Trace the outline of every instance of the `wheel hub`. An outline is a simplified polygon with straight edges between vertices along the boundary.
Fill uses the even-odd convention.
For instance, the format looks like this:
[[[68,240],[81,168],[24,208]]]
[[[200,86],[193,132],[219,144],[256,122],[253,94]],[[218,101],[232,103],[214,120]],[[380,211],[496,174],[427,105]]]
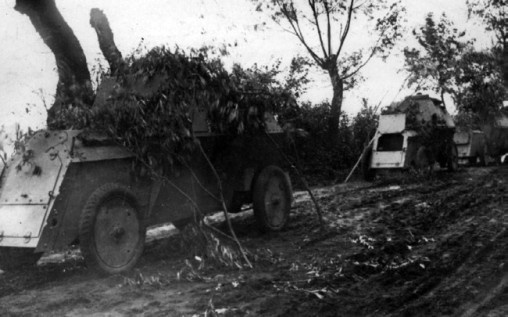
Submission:
[[[120,240],[125,234],[126,233],[124,228],[123,227],[115,226],[110,234],[111,236],[115,242],[119,242]]]
[[[272,178],[268,185],[265,202],[267,213],[269,220],[274,226],[278,226],[283,219],[283,210],[284,206],[283,205],[282,192],[281,185],[278,179]]]
[[[136,215],[136,211],[131,206],[120,199],[114,199],[105,203],[101,208],[97,215],[95,229],[95,246],[98,256],[105,265],[112,267],[121,267],[127,265],[132,259],[136,247],[141,237],[139,232],[140,224]]]

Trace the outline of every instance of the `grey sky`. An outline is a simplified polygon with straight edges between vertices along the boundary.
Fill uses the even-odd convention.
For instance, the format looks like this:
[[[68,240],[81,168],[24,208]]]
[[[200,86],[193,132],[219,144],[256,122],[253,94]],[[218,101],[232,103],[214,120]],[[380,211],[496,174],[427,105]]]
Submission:
[[[73,30],[83,46],[90,69],[102,58],[95,33],[88,23],[90,9],[96,7],[102,9],[108,17],[118,46],[124,55],[131,53],[144,38],[143,44],[149,47],[164,44],[183,47],[199,47],[205,44],[217,45],[232,44],[226,64],[238,62],[248,67],[254,63],[263,65],[272,63],[278,58],[282,58],[284,67],[296,53],[306,54],[293,36],[270,22],[263,13],[254,12],[249,0],[150,0],[110,0],[106,1],[94,0],[81,1],[75,0],[55,0],[62,14]],[[2,46],[0,53],[0,124],[17,121],[35,128],[42,128],[45,120],[45,111],[42,105],[42,97],[50,106],[57,81],[54,57],[42,41],[27,18],[14,10],[14,0],[1,0],[0,5],[0,39]],[[396,97],[405,76],[399,72],[403,64],[401,48],[411,43],[410,37],[398,46],[386,63],[374,59],[363,72],[366,81],[345,96],[344,110],[352,114],[359,109],[361,97],[367,97],[374,105],[382,100],[385,105],[394,99],[403,97],[410,90],[404,90]],[[480,38],[479,45],[488,45],[488,40],[482,27],[467,21],[467,12],[464,0],[406,0],[408,29],[423,24],[425,15],[431,11],[438,15],[444,12],[461,28],[466,29],[473,36]],[[331,87],[327,77],[316,69],[308,92],[304,98],[316,102],[331,98]],[[254,30],[254,25],[265,21],[269,23],[263,32]],[[35,104],[28,115],[25,111],[25,104]],[[361,41],[362,37],[352,37],[352,42]]]

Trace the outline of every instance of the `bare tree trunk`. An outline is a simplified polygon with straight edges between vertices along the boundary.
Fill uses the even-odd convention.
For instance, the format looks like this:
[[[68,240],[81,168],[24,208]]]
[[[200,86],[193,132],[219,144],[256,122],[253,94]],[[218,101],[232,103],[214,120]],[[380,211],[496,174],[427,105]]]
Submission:
[[[331,80],[333,91],[333,95],[331,105],[331,112],[329,120],[329,140],[331,145],[336,145],[338,141],[339,127],[340,118],[343,99],[344,87],[342,78],[340,78],[337,66],[334,62],[331,67],[327,69],[329,76]]]
[[[115,74],[122,65],[123,63],[122,53],[118,50],[114,40],[114,36],[109,24],[108,20],[105,14],[100,10],[96,8],[93,8],[90,13],[90,24],[95,30],[97,34],[100,48],[110,67],[111,74]]]
[[[508,91],[508,43],[505,43],[503,46],[502,59],[502,71],[504,82],[505,87]]]
[[[16,0],[15,10],[28,16],[36,30],[55,56],[59,79],[56,92],[54,105],[48,110],[47,124],[49,128],[58,129],[69,128],[61,117],[63,112],[68,109],[77,107],[79,109],[90,107],[94,99],[94,93],[91,86],[90,75],[83,50],[78,40],[69,26],[65,21],[57,8],[54,0]]]

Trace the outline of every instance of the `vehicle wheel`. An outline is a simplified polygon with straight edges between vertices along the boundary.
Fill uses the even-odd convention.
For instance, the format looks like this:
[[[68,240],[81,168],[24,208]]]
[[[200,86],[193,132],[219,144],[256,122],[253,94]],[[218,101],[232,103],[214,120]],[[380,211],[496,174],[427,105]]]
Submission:
[[[29,266],[35,265],[41,257],[43,253],[35,253],[33,248],[2,247],[0,250],[0,269],[6,271],[13,270]]]
[[[372,146],[370,146],[362,159],[362,172],[364,180],[369,181],[373,181],[376,175],[375,170],[370,167],[370,163],[372,158]]]
[[[79,228],[79,237],[81,250],[87,264],[91,268],[110,274],[122,273],[133,268],[142,254],[144,246],[146,231],[140,209],[134,195],[127,187],[114,183],[101,186],[91,195],[86,203],[81,216]]]
[[[458,170],[458,152],[457,148],[455,144],[450,144],[452,145],[449,145],[448,153],[448,157],[447,166],[449,171],[454,171]]]
[[[284,172],[279,167],[273,166],[268,166],[262,170],[256,179],[253,189],[253,206],[255,217],[262,231],[277,231],[282,229],[287,223],[291,206],[292,198],[292,190],[290,181]]]
[[[422,145],[418,148],[415,159],[418,171],[429,174],[432,173],[433,169],[433,165],[434,165],[431,152],[431,149],[427,148],[427,147]]]
[[[444,153],[440,151],[437,153],[436,160],[440,168],[446,168],[447,166],[448,161],[447,157],[447,153]]]

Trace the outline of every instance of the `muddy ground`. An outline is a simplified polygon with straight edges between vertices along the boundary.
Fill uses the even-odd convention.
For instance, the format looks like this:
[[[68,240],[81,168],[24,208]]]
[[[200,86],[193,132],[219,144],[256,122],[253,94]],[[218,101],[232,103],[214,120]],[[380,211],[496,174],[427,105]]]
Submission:
[[[289,224],[282,232],[263,234],[256,229],[252,211],[246,211],[232,221],[242,244],[250,251],[254,269],[223,268],[206,259],[193,257],[177,230],[166,227],[151,231],[150,239],[140,264],[130,274],[105,277],[88,270],[76,250],[64,255],[46,255],[36,267],[0,274],[0,315],[97,316],[264,316],[508,316],[508,167],[490,167],[461,169],[458,173],[438,172],[430,179],[399,176],[370,183],[358,182],[321,188],[316,191],[325,216],[325,228],[320,228],[313,207],[306,194],[298,191]],[[225,225],[218,222],[217,227],[225,230]]]

